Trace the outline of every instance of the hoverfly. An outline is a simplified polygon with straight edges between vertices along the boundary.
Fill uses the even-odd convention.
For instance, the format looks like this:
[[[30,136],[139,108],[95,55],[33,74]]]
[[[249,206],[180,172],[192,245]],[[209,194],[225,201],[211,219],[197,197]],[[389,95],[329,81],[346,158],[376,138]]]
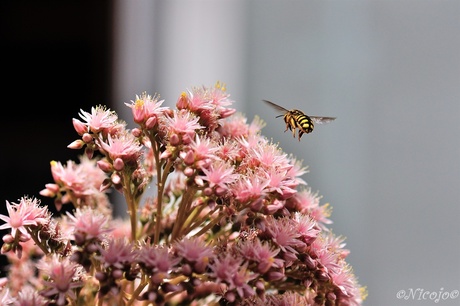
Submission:
[[[319,124],[325,124],[330,122],[336,119],[336,117],[310,116],[305,115],[302,111],[295,109],[291,110],[287,110],[287,109],[267,100],[262,100],[269,104],[276,109],[280,111],[284,112],[284,114],[276,116],[276,118],[284,116],[284,120],[286,124],[286,128],[285,133],[288,129],[291,130],[294,138],[297,127],[299,129],[298,134],[298,140],[300,140],[303,134],[307,134],[312,132],[314,128],[314,123]]]

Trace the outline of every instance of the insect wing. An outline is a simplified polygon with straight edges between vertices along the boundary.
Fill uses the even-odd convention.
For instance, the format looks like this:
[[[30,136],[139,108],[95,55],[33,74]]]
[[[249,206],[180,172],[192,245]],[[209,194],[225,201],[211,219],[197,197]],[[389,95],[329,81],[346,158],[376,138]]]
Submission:
[[[262,100],[267,103],[279,111],[285,112],[289,112],[289,110],[287,110],[287,109],[272,102],[267,100]]]
[[[313,116],[309,116],[314,123],[321,124],[326,124],[330,122],[335,120],[337,118],[335,117],[329,117]]]

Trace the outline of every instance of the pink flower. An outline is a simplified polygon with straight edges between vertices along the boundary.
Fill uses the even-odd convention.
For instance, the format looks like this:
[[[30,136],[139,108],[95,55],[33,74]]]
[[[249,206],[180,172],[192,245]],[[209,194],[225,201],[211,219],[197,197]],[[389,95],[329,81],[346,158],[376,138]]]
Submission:
[[[30,226],[36,226],[40,224],[44,224],[48,223],[50,217],[46,209],[39,206],[39,201],[34,198],[23,197],[18,204],[14,203],[10,203],[6,200],[6,205],[8,213],[8,216],[0,214],[0,219],[7,223],[0,226],[0,230],[11,228],[11,233],[12,237],[16,237],[18,231],[24,237],[30,239],[30,235],[26,228]]]
[[[247,240],[242,242],[238,247],[241,255],[245,258],[249,260],[254,261],[257,265],[257,272],[262,274],[267,272],[272,266],[279,268],[283,267],[283,261],[276,257],[281,250],[271,245],[267,242],[262,242],[258,239],[253,240]]]
[[[196,130],[203,128],[198,122],[200,118],[198,118],[190,112],[185,110],[180,111],[174,111],[172,117],[166,116],[165,124],[168,129],[168,134],[170,138],[177,138],[177,141],[172,145],[178,145],[182,143],[189,144],[195,138]]]
[[[301,239],[306,243],[309,244],[313,242],[318,236],[321,231],[317,224],[309,215],[305,215],[298,212],[296,213],[295,214],[294,219],[297,224],[297,229],[300,234]]]
[[[209,168],[201,168],[205,175],[201,176],[203,180],[208,181],[211,188],[215,187],[215,186],[219,187],[224,191],[229,190],[228,185],[237,179],[238,175],[234,173],[234,167],[230,163],[218,160],[211,164]]]
[[[198,273],[203,273],[209,262],[213,259],[214,255],[211,247],[206,244],[203,240],[197,237],[193,237],[191,238],[185,238],[179,241],[175,242],[173,246],[178,256],[182,258],[187,263],[191,265],[192,270]]]
[[[174,258],[167,247],[154,245],[143,245],[139,250],[136,260],[146,274],[151,276],[152,281],[156,284],[159,284],[163,282],[165,278],[167,278],[169,274],[175,265],[179,262],[179,258]]]
[[[362,301],[362,293],[359,288],[356,278],[352,271],[351,266],[345,265],[337,272],[332,274],[331,277],[332,283],[339,289],[335,291],[336,293],[337,304],[354,306],[361,305]]]
[[[112,128],[116,122],[118,118],[115,112],[112,111],[104,106],[97,106],[91,108],[91,113],[80,110],[80,117],[85,121],[88,128],[88,132],[90,131],[94,133],[98,133]],[[79,121],[76,118],[75,120]]]
[[[210,265],[211,271],[210,276],[215,279],[219,283],[223,282],[224,283],[231,284],[232,282],[233,275],[235,275],[238,271],[243,262],[242,258],[237,258],[233,256],[229,253],[223,253],[217,258],[215,258],[214,262]]]
[[[75,215],[67,214],[70,219],[70,225],[73,226],[75,234],[84,236],[81,238],[87,241],[92,240],[102,241],[104,237],[102,236],[112,230],[108,226],[108,216],[103,214],[100,212],[89,208],[83,209],[76,208]]]
[[[232,192],[237,200],[242,203],[246,203],[250,201],[256,200],[266,195],[268,191],[266,188],[269,183],[268,179],[252,173],[245,176],[242,175],[241,179],[237,180],[231,187]]]
[[[217,149],[216,154],[217,157],[223,160],[228,161],[235,163],[242,159],[243,154],[242,156],[241,148],[237,140],[232,139],[228,139],[222,142]]]
[[[133,117],[135,122],[139,124],[144,125],[149,129],[153,128],[158,122],[158,118],[164,114],[164,111],[168,109],[168,107],[161,107],[164,101],[164,100],[159,101],[159,96],[157,95],[152,96],[148,95],[144,92],[141,96],[136,95],[135,101],[131,101],[131,104],[126,103],[124,104],[132,109]]]
[[[313,193],[310,188],[306,188],[300,191],[299,191],[290,198],[286,200],[286,206],[294,209],[300,212],[305,214],[309,214],[318,224],[323,230],[327,230],[325,224],[331,224],[332,222],[329,218],[331,214],[331,209],[328,203],[321,206],[319,205],[321,197],[317,193]]]
[[[295,184],[289,176],[287,176],[287,171],[285,170],[278,171],[275,169],[270,169],[265,172],[268,178],[269,183],[267,187],[269,192],[276,192],[283,199],[289,198],[296,193]]]
[[[199,87],[195,87],[187,93],[182,93],[176,104],[177,108],[181,110],[186,109],[196,114],[199,118],[199,122],[209,131],[215,131],[219,126],[219,120],[230,116],[235,113],[236,109],[226,108],[225,106],[231,105],[233,101],[229,99],[229,96],[226,92],[225,86],[218,81],[213,88]]]
[[[0,288],[0,305],[11,306],[15,304],[13,303],[17,300],[16,299],[12,297],[10,293],[8,288],[4,289],[5,288]]]
[[[216,142],[209,138],[203,137],[197,135],[195,138],[196,139],[189,144],[190,151],[188,151],[193,153],[193,162],[200,160],[207,159],[215,159],[216,157],[215,153],[219,148]]]
[[[235,115],[223,121],[218,129],[219,133],[225,138],[235,138],[242,137],[246,138],[249,134],[249,128],[246,121],[248,119],[241,114],[235,114]]]
[[[101,255],[97,257],[99,257],[104,267],[113,267],[119,269],[121,269],[135,261],[136,254],[134,251],[134,244],[126,239],[128,238],[111,238],[105,242],[106,247],[102,248],[101,246],[100,251]]]
[[[77,197],[89,194],[86,183],[86,174],[74,161],[68,160],[66,166],[62,166],[61,162],[51,161],[51,172],[54,180],[58,185],[62,186],[66,189],[73,191]]]
[[[131,164],[136,163],[142,152],[141,151],[143,148],[136,137],[135,137],[130,133],[125,133],[116,137],[112,138],[109,134],[106,142],[100,139],[101,143],[101,148],[107,153],[111,160],[115,162],[119,159],[125,164]]]
[[[290,177],[294,178],[296,181],[296,185],[302,184],[305,185],[307,184],[304,180],[299,177],[307,173],[307,167],[302,166],[302,163],[294,158],[295,157],[290,156],[291,163],[292,167],[289,168],[287,175]]]
[[[257,277],[258,275],[247,269],[248,262],[244,262],[243,258],[234,256],[229,253],[225,253],[218,257],[211,266],[210,277],[215,278],[218,283],[224,283],[228,285],[227,290],[224,296],[228,300],[236,299],[233,292],[236,292],[242,298],[246,298],[255,295],[255,290],[247,283]]]
[[[296,224],[292,219],[286,218],[276,219],[272,217],[267,218],[266,232],[274,243],[283,251],[283,255],[285,259],[289,261],[293,261],[297,259],[296,255],[300,252],[298,251],[305,248],[306,244],[299,239],[302,235],[298,232],[298,228]]]
[[[54,254],[52,257],[38,263],[38,268],[43,271],[43,275],[47,278],[41,282],[46,287],[41,292],[42,295],[51,299],[55,300],[56,305],[67,305],[67,298],[76,301],[76,295],[74,289],[82,286],[83,284],[80,280],[75,280],[77,277],[77,264],[73,263],[67,258],[62,258]]]
[[[46,301],[44,297],[40,295],[40,294],[34,287],[30,286],[24,286],[20,292],[18,293],[17,300],[13,305],[24,306],[33,306],[46,305]],[[0,304],[3,305],[7,305],[5,304]]]
[[[281,149],[277,146],[273,144],[261,144],[252,148],[254,149],[248,152],[252,155],[249,158],[259,161],[260,166],[266,169],[276,169],[277,171],[286,170],[290,169],[292,166],[289,159],[287,158],[287,154],[283,153]]]

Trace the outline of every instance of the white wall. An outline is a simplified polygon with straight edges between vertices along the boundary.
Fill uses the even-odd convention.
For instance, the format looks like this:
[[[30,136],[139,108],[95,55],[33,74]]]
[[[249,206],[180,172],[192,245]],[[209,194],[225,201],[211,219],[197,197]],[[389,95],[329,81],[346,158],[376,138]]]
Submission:
[[[172,105],[182,90],[191,86],[211,85],[218,79],[227,83],[229,91],[237,102],[234,106],[252,118],[257,113],[269,124],[263,132],[309,166],[310,172],[305,178],[312,188],[323,194],[323,202],[330,202],[334,209],[332,216],[334,232],[347,236],[347,246],[351,251],[349,259],[361,283],[368,286],[369,296],[365,304],[373,306],[402,305],[434,305],[433,300],[397,300],[396,295],[400,290],[421,289],[434,292],[460,290],[460,122],[460,1],[429,0],[409,1],[374,1],[370,0],[300,1],[123,1],[119,0],[117,18],[116,77],[114,98],[121,103],[128,101],[141,91],[158,92]],[[284,124],[275,111],[261,103],[262,98],[272,100],[288,108],[299,108],[312,115],[338,116],[337,120],[328,125],[318,126],[312,134],[304,135],[301,142],[284,132]],[[439,301],[438,305],[459,305],[459,298]]]

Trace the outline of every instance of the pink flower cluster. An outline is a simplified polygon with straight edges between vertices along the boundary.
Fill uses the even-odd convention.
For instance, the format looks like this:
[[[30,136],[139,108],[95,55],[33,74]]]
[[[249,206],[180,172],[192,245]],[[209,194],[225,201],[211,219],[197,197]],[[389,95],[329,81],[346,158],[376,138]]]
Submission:
[[[8,279],[0,280],[0,304],[6,305],[170,305],[360,305],[366,296],[366,289],[361,287],[346,260],[348,253],[343,238],[335,235],[328,229],[330,210],[327,204],[321,205],[319,196],[310,189],[302,177],[308,170],[297,160],[261,134],[264,124],[258,117],[249,123],[243,115],[230,108],[232,101],[223,84],[219,82],[213,87],[197,87],[180,94],[174,110],[163,106],[159,96],[143,93],[125,105],[131,108],[136,128],[127,129],[127,124],[113,111],[104,106],[93,107],[89,113],[81,109],[80,119],[73,119],[73,126],[80,137],[68,147],[85,150],[79,161],[51,162],[51,170],[54,182],[46,184],[40,195],[53,198],[58,211],[65,205],[72,205],[72,212],[55,217],[35,198],[23,197],[16,203],[6,202],[9,215],[0,215],[0,229],[11,229],[10,233],[4,236],[2,251],[9,258]],[[127,219],[114,219],[107,191],[112,189],[123,194],[126,201]],[[145,194],[148,187],[154,190],[154,197]]]

